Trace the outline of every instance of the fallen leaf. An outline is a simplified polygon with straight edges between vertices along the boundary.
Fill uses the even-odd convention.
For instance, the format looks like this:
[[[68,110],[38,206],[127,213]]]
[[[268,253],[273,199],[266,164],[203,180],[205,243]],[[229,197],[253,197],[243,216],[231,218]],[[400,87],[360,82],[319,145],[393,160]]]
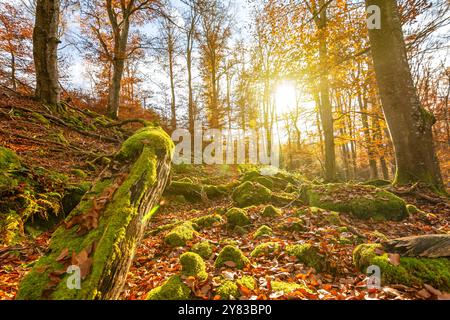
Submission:
[[[226,261],[225,263],[224,261],[224,265],[225,265],[232,268],[236,267],[237,265],[235,262],[231,261]]]
[[[396,266],[400,265],[400,255],[398,254],[390,254],[389,252],[388,257],[389,255],[389,260],[392,265]]]

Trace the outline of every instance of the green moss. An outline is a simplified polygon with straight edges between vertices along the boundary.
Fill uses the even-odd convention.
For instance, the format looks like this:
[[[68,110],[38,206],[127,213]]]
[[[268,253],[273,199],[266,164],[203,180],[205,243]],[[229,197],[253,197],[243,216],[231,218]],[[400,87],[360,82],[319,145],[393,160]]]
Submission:
[[[226,214],[226,216],[227,222],[230,227],[241,226],[245,226],[250,224],[250,221],[247,215],[245,210],[237,208],[231,208]]]
[[[176,227],[165,236],[164,239],[165,243],[173,247],[178,247],[185,246],[187,242],[187,241],[192,240],[195,234],[195,231],[192,224],[187,222]]]
[[[50,121],[41,114],[34,112],[31,113],[31,114],[33,118],[39,122],[40,123],[46,126],[48,126],[50,123]]]
[[[243,227],[239,226],[235,226],[233,230],[233,234],[234,233],[241,236],[245,235],[247,232],[247,230]]]
[[[196,243],[191,249],[191,251],[199,255],[204,259],[206,260],[210,258],[212,256],[213,252],[213,245],[208,241],[203,241],[199,243]]]
[[[17,170],[21,168],[21,163],[19,158],[14,152],[9,149],[0,146],[0,172],[4,172],[13,170]]]
[[[137,244],[135,238],[125,238],[128,226],[138,213],[137,206],[143,197],[143,193],[137,194],[130,192],[138,182],[142,185],[142,190],[148,190],[156,181],[156,164],[157,158],[156,151],[161,149],[152,144],[148,144],[144,141],[140,142],[132,137],[131,139],[136,144],[141,144],[141,155],[133,154],[136,158],[126,178],[118,187],[100,215],[97,228],[91,230],[81,237],[77,232],[80,226],[74,226],[68,230],[64,225],[58,228],[52,236],[49,248],[49,253],[40,259],[22,281],[16,299],[41,299],[50,282],[49,274],[55,271],[64,271],[65,267],[55,260],[64,249],[78,253],[96,243],[95,249],[91,256],[92,260],[92,267],[90,272],[82,282],[81,290],[71,290],[67,288],[66,282],[69,275],[64,274],[56,288],[52,288],[50,298],[55,300],[66,299],[95,299],[101,297],[103,293],[98,291],[99,282],[110,269],[112,263],[116,262],[118,256],[122,254],[121,250],[133,251]],[[84,197],[80,204],[71,212],[66,221],[70,221],[74,217],[88,212],[93,206],[93,200],[102,196],[107,188],[115,183],[115,178],[110,178],[99,181]],[[159,135],[167,140],[166,145],[172,145],[169,137],[161,129],[148,129],[161,131]],[[167,150],[167,154],[171,154],[172,150]]]
[[[182,275],[187,276],[187,277],[192,276],[196,277],[202,281],[206,280],[208,278],[208,274],[206,272],[206,267],[204,262],[201,256],[193,252],[188,252],[180,255],[180,262],[182,266]]]
[[[236,283],[230,280],[226,280],[228,281],[224,281],[216,290],[215,293],[220,296],[222,300],[225,300],[236,299],[240,296],[240,292],[238,287]]]
[[[361,272],[365,272],[370,265],[377,265],[381,270],[381,279],[383,284],[403,284],[409,286],[416,286],[421,287],[426,283],[440,290],[449,292],[450,288],[450,259],[446,258],[422,258],[400,257],[400,265],[396,266],[390,263],[388,253],[377,254],[377,249],[382,250],[382,245],[378,244],[362,244],[355,248],[353,255],[353,260],[355,265]]]
[[[409,216],[406,208],[406,204],[402,199],[387,191],[370,186],[339,184],[328,184],[330,185],[310,186],[306,192],[306,197],[309,204],[323,209],[341,212],[346,212],[350,213],[356,217],[362,219],[389,220],[401,220]]]
[[[72,168],[71,173],[76,176],[84,179],[88,176],[86,172],[80,169],[73,169]]]
[[[293,232],[302,232],[306,230],[305,222],[301,218],[293,217],[291,218],[289,218],[279,225],[279,227],[283,230]]]
[[[266,236],[270,236],[273,235],[273,232],[271,228],[265,225],[263,225],[254,233],[253,238],[255,239]]]
[[[273,291],[278,292],[282,292],[286,294],[293,292],[299,289],[304,289],[308,291],[309,292],[311,292],[311,290],[305,286],[296,283],[292,283],[280,281],[272,281],[271,283],[271,287]]]
[[[268,217],[273,218],[281,216],[282,212],[282,210],[271,205],[267,205],[263,210],[262,215],[264,217]]]
[[[144,127],[136,132],[136,133],[124,142],[116,156],[117,159],[122,160],[126,160],[135,159],[142,151],[144,147],[148,147],[154,151],[157,156],[169,154],[171,157],[173,153],[174,145],[171,139],[167,135],[164,131],[159,128],[155,127]]]
[[[262,176],[257,178],[254,181],[270,189],[273,189],[274,186],[273,181],[266,177]]]
[[[310,244],[297,244],[295,245],[291,245],[286,247],[286,252],[290,255],[295,256],[298,260],[300,262],[306,265],[315,269],[316,271],[321,272],[327,269],[327,264],[325,258],[320,255],[318,249],[314,247]]]
[[[191,221],[198,226],[203,229],[204,228],[210,228],[223,222],[223,218],[220,215],[216,214],[211,214],[213,215],[208,215],[197,218],[192,219]]]
[[[325,220],[328,224],[338,226],[342,224],[342,222],[340,218],[340,214],[337,212],[331,211],[333,212],[325,212],[323,216]]]
[[[230,261],[235,263],[236,264],[236,268],[241,269],[243,269],[246,265],[250,263],[250,262],[247,257],[246,258],[240,249],[236,247],[231,245],[226,245],[220,252],[215,262],[215,266],[218,268],[225,266],[225,262],[226,262]]]
[[[247,181],[238,186],[232,193],[232,198],[239,207],[247,207],[253,205],[257,205],[266,203],[270,201],[271,197],[271,191],[267,188],[260,184]]]
[[[257,284],[255,279],[251,276],[243,276],[241,279],[237,280],[237,284],[241,286],[244,286],[251,290],[255,290]]]
[[[376,180],[371,180],[363,183],[363,185],[367,185],[377,187],[383,187],[391,185],[392,183],[391,181],[379,179],[374,179]]]
[[[275,242],[268,242],[257,245],[254,249],[250,254],[251,257],[269,256],[279,252],[280,251],[280,247],[279,243]]]
[[[154,229],[149,231],[148,234],[152,236],[156,235],[162,232],[173,229],[178,226],[184,223],[185,222],[175,219],[175,221],[171,223],[160,226]]]
[[[190,298],[191,292],[190,288],[182,282],[181,278],[175,275],[170,278],[161,286],[155,288],[149,292],[147,296],[147,300],[187,300]]]

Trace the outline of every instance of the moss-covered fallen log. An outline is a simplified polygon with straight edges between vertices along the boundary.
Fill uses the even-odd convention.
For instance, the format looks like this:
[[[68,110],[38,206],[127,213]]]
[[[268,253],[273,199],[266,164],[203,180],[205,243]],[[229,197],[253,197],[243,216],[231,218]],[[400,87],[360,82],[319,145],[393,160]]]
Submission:
[[[118,299],[133,258],[136,246],[141,239],[150,217],[157,210],[160,198],[168,179],[173,148],[173,144],[167,134],[159,128],[147,127],[138,131],[124,143],[110,164],[98,178],[90,191],[86,193],[81,202],[53,234],[48,253],[38,260],[31,271],[25,277],[20,284],[17,299]],[[80,287],[75,278],[78,274],[81,278]]]
[[[398,221],[407,218],[409,215],[405,201],[388,191],[371,186],[346,184],[327,184],[325,185],[304,185],[301,191],[303,200],[311,206],[323,209],[346,213],[350,213],[357,218],[364,219],[385,220],[394,220]]]

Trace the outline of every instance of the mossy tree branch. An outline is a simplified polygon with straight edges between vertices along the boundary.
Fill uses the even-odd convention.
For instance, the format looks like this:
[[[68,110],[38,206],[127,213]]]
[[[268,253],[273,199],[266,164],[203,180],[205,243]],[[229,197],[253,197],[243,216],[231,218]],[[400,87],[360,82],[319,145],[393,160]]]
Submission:
[[[165,132],[158,128],[147,127],[138,131],[124,143],[112,162],[101,174],[92,188],[67,218],[64,224],[57,229],[52,237],[48,253],[37,262],[31,272],[21,281],[17,299],[117,299],[120,294],[137,245],[141,239],[150,217],[158,207],[160,198],[168,179],[173,148],[173,143]],[[71,276],[65,272],[70,265],[79,266],[81,273],[81,289],[70,289],[67,284]]]

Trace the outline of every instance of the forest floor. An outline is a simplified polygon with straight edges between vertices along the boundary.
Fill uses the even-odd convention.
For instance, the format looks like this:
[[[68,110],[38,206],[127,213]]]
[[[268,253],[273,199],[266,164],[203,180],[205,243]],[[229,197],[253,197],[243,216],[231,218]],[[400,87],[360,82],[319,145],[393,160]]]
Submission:
[[[139,246],[121,298],[127,300],[145,299],[149,291],[163,284],[170,276],[180,273],[179,255],[190,250],[195,243],[207,240],[213,245],[213,252],[206,262],[208,279],[202,282],[191,279],[184,279],[196,297],[203,299],[220,299],[215,290],[219,285],[218,276],[235,281],[245,275],[253,276],[257,285],[252,289],[239,285],[239,295],[235,299],[340,299],[434,299],[448,296],[429,287],[408,287],[401,284],[384,286],[380,290],[367,288],[367,276],[356,269],[353,263],[352,252],[359,243],[376,243],[405,236],[450,233],[450,206],[445,203],[431,203],[425,199],[407,195],[402,197],[409,203],[430,214],[425,216],[413,215],[400,222],[380,222],[360,220],[344,213],[336,217],[330,212],[324,211],[319,215],[306,206],[290,205],[283,207],[281,216],[275,218],[263,217],[260,213],[264,206],[253,207],[247,211],[252,224],[238,232],[228,228],[226,223],[219,222],[198,232],[185,246],[173,248],[164,243],[164,237],[169,230],[163,226],[212,214],[221,214],[234,206],[229,195],[219,199],[200,201],[196,203],[174,201],[170,198],[163,198],[160,209],[152,219],[147,234]],[[99,115],[87,114],[78,110],[71,110],[63,121],[43,119],[39,114],[55,114],[41,105],[31,100],[0,91],[0,145],[9,148],[18,154],[26,166],[31,168],[42,167],[50,171],[56,171],[68,178],[61,185],[49,184],[47,191],[60,191],[68,186],[94,180],[102,169],[101,157],[114,154],[127,131],[109,128]],[[0,299],[14,299],[21,279],[31,268],[34,262],[47,251],[52,231],[58,226],[54,226],[37,235],[28,235],[13,245],[0,245]],[[289,245],[304,242],[309,243],[320,250],[320,254],[332,268],[333,272],[319,272],[298,262],[296,258],[288,255],[284,249]],[[222,167],[200,166],[181,172],[173,172],[176,179],[195,176],[213,181],[217,184],[232,182],[240,177],[236,167]],[[232,265],[216,268],[213,263],[221,249],[228,244],[236,245],[252,262],[242,270],[238,270]],[[256,245],[270,241],[279,244],[279,249],[272,254],[261,257],[249,257]],[[301,288],[288,293],[274,290],[270,284],[274,281],[302,284]],[[301,231],[286,231],[282,226],[298,217],[300,212],[306,228]],[[264,224],[273,230],[273,235],[255,239],[254,232]],[[14,201],[16,199],[4,197],[0,202]],[[156,234],[150,231],[158,229],[164,230]]]

